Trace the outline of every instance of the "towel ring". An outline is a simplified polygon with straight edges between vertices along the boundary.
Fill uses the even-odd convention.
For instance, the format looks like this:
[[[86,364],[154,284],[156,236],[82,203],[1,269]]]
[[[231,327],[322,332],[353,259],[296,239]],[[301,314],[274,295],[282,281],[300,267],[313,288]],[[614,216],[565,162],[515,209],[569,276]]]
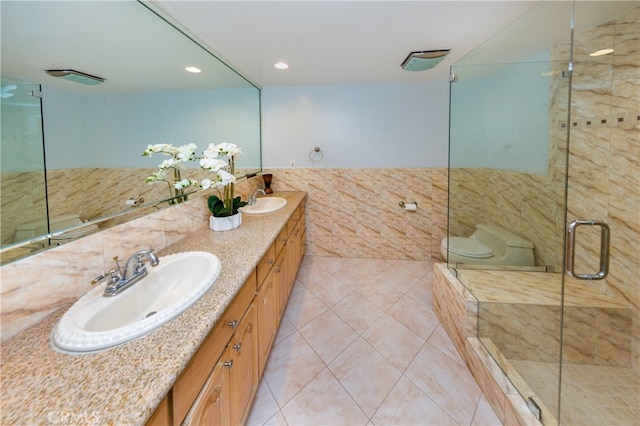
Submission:
[[[316,146],[309,154],[309,159],[313,162],[317,162],[322,160],[324,156],[324,155],[320,148]]]

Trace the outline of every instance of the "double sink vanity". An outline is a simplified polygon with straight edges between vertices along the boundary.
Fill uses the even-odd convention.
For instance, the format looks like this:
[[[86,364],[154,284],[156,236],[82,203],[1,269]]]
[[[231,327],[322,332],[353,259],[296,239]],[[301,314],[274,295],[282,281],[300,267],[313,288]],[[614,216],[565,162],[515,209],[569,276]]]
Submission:
[[[305,220],[306,192],[284,192],[277,197],[267,197],[244,214],[242,226],[232,231],[216,232],[209,230],[207,224],[157,253],[160,261],[156,267],[147,266],[148,274],[130,288],[112,297],[101,296],[105,286],[101,284],[71,306],[64,307],[33,327],[4,343],[2,365],[2,424],[214,424],[245,424],[304,252],[306,235]]]

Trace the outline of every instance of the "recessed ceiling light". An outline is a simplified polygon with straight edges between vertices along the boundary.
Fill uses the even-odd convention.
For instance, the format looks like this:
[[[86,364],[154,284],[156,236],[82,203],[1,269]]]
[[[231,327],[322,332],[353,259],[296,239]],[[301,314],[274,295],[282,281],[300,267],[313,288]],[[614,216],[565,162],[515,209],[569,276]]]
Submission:
[[[193,66],[189,66],[184,69],[187,71],[193,73],[200,73],[201,71],[202,70],[198,68]]]
[[[284,70],[289,68],[289,65],[283,62],[279,62],[275,64],[274,67],[280,70]]]
[[[589,56],[594,57],[601,56],[615,52],[614,51],[614,49],[606,48],[608,49],[602,49],[591,53]]]

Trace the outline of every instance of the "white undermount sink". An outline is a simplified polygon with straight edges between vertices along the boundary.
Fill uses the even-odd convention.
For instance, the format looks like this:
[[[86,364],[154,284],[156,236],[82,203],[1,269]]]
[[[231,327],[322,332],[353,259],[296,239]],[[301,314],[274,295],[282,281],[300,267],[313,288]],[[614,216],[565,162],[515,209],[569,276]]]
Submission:
[[[247,214],[262,214],[274,212],[279,210],[283,208],[287,205],[287,200],[283,198],[279,197],[263,197],[257,199],[255,204],[251,205],[246,205],[239,209],[242,213]]]
[[[103,297],[104,285],[100,285],[79,299],[62,317],[53,330],[51,339],[53,347],[62,352],[80,353],[97,351],[115,346],[132,340],[146,334],[179,315],[209,290],[217,279],[221,268],[220,260],[213,254],[205,252],[185,252],[161,257],[158,267],[147,266],[148,274],[129,288],[112,297]]]

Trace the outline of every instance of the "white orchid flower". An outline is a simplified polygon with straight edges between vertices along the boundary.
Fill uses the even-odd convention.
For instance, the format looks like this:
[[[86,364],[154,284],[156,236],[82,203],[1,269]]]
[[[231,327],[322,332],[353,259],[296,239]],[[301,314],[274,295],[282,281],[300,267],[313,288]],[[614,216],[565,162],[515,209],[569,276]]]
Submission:
[[[176,167],[177,163],[176,159],[170,158],[165,160],[159,165],[159,169],[162,170],[167,170],[165,169]]]
[[[197,145],[190,143],[191,144],[183,145],[177,148],[177,155],[176,153],[177,158],[181,161],[189,161],[195,159],[195,150],[197,149]]]
[[[196,181],[187,179],[183,179],[180,181],[175,183],[174,186],[175,189],[180,190],[187,188],[193,185],[197,185],[199,183]]]
[[[217,172],[222,169],[228,167],[228,163],[218,158],[212,157],[206,157],[206,156],[199,161],[201,168],[214,172]]]
[[[221,186],[225,186],[236,181],[236,178],[230,173],[225,170],[219,170],[217,174],[219,181]]]
[[[242,154],[241,149],[237,145],[232,143],[223,142],[213,147],[215,149],[219,156],[237,156]]]

